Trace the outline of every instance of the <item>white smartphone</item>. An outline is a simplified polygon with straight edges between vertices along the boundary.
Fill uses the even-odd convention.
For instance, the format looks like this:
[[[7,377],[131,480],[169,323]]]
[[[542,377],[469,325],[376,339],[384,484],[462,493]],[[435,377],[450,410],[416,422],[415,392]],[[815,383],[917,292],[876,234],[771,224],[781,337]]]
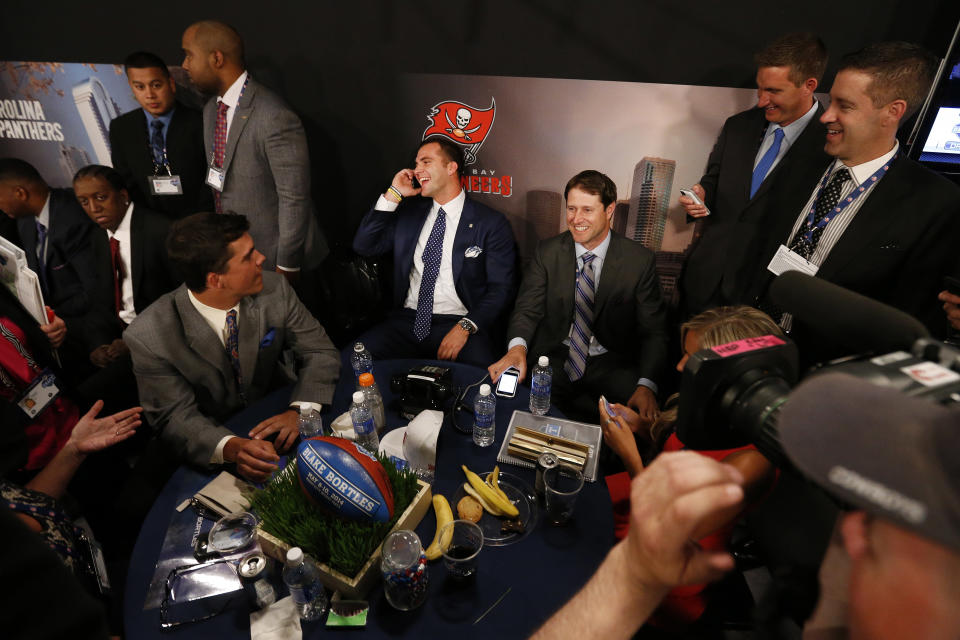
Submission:
[[[510,367],[502,373],[498,381],[496,389],[496,394],[503,397],[514,397],[519,383],[519,372],[516,368]]]
[[[603,394],[601,395],[601,399],[603,403],[605,409],[608,415],[611,417],[618,415],[618,413],[608,401]]]
[[[681,196],[686,196],[693,200],[695,204],[704,205],[703,201],[691,190],[685,189],[679,189]],[[710,215],[710,211],[707,207],[705,215]]]

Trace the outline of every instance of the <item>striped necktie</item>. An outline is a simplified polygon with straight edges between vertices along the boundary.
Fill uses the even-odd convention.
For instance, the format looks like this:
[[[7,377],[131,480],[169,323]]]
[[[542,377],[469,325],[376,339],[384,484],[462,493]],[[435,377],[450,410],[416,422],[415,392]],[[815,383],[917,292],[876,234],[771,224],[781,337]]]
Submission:
[[[236,309],[232,309],[227,312],[226,319],[227,336],[225,346],[233,369],[239,395],[242,403],[246,405],[246,399],[243,384],[243,380],[239,357],[239,349],[237,315]]]
[[[575,295],[573,329],[570,340],[569,356],[564,366],[564,370],[571,381],[578,381],[584,374],[592,332],[592,327],[594,307],[595,283],[592,262],[597,256],[589,252],[582,254],[583,267],[577,272]]]

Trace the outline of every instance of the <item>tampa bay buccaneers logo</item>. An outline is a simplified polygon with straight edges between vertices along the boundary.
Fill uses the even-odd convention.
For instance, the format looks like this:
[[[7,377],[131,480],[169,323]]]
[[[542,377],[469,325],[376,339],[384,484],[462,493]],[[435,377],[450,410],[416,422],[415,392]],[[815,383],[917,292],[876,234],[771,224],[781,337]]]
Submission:
[[[493,126],[495,115],[495,100],[491,97],[491,106],[487,109],[481,110],[457,101],[449,101],[441,102],[433,106],[428,114],[431,125],[424,131],[422,139],[437,135],[442,135],[464,146],[465,164],[469,165],[475,163],[477,159],[476,155]]]

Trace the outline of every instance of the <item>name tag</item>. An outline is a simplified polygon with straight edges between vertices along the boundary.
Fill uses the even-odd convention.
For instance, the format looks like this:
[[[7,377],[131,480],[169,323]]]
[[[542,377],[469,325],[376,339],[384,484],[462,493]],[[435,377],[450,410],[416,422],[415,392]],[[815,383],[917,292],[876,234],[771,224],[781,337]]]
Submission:
[[[799,271],[808,275],[812,276],[816,275],[819,267],[797,254],[789,250],[786,246],[781,244],[778,249],[776,254],[767,266],[767,270],[778,276],[783,273],[789,271]]]
[[[224,172],[212,166],[208,168],[208,172],[206,180],[206,184],[219,192],[223,191],[225,176]]]
[[[183,195],[183,191],[180,177],[177,175],[169,176],[152,176],[148,178],[151,194],[155,196]]]
[[[18,402],[19,406],[30,419],[34,418],[41,412],[56,398],[60,391],[57,385],[55,375],[49,370],[44,370],[25,391]]]

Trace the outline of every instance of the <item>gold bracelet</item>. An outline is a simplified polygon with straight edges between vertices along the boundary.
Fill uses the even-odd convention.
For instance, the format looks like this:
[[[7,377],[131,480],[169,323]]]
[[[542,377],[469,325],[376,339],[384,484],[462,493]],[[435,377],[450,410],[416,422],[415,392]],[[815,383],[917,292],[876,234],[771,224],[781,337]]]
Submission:
[[[388,187],[388,192],[392,193],[397,199],[398,203],[402,201],[403,197],[399,190],[394,187],[392,185]]]

